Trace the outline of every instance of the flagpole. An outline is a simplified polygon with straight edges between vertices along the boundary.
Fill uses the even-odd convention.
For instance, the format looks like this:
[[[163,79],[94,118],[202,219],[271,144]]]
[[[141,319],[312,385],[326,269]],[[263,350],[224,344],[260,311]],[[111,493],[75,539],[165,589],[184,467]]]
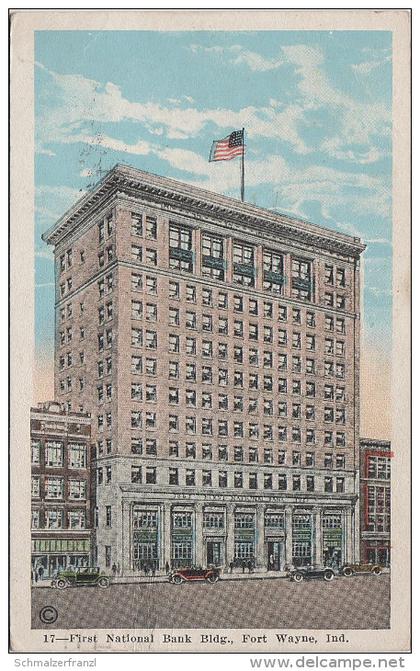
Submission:
[[[242,128],[242,145],[241,166],[241,201],[244,202],[244,164],[245,144],[245,138],[244,134],[245,130],[246,129]]]

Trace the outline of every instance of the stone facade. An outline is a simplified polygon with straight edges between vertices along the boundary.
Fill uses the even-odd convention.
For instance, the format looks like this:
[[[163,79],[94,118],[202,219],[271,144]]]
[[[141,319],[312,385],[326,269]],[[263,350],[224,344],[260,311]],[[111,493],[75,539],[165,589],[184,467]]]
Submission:
[[[95,443],[97,563],[106,570],[117,569],[123,575],[134,575],[149,565],[159,572],[180,564],[217,564],[229,569],[248,564],[257,570],[280,570],[293,563],[338,563],[359,558],[359,259],[364,247],[359,239],[125,166],[117,166],[43,236],[55,249],[57,286],[55,384],[57,398],[71,409],[92,413],[92,439]]]

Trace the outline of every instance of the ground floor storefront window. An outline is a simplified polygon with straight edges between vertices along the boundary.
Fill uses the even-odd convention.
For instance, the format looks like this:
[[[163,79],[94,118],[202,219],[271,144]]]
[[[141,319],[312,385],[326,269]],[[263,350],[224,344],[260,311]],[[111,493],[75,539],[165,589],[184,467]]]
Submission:
[[[311,514],[296,514],[293,516],[292,531],[292,537],[293,541],[292,546],[292,562],[294,566],[304,566],[312,564],[313,539],[313,523]]]
[[[171,562],[172,568],[191,567],[194,563],[194,525],[193,512],[190,510],[180,510],[176,511],[172,511],[171,524]]]
[[[158,541],[159,527],[159,516],[157,511],[138,507],[140,508],[134,508],[132,521],[133,529],[133,569],[147,574],[150,572],[154,573],[159,567],[159,545]]]
[[[342,563],[343,547],[343,539],[342,518],[341,514],[324,514],[322,519],[323,541],[323,559],[324,565],[336,569],[340,567]]]
[[[375,564],[380,564],[384,566],[390,566],[390,547],[382,543],[377,545],[372,546],[367,546],[365,550],[365,562]]]
[[[60,571],[68,569],[75,569],[89,566],[90,562],[90,558],[88,554],[77,554],[73,555],[56,554],[52,555],[41,555],[33,556],[31,564],[32,582],[36,583],[43,580],[48,580],[56,577]]]
[[[179,539],[176,537],[172,539],[172,568],[188,567],[192,565],[193,561],[193,548],[192,539],[184,539],[186,538]]]

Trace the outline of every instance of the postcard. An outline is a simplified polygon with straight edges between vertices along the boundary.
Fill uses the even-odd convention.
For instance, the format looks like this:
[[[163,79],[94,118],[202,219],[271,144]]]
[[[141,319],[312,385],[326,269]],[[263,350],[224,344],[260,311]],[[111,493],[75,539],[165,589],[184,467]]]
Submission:
[[[12,652],[381,653],[410,651],[410,159],[410,10],[74,10],[11,10],[11,336],[10,643]]]

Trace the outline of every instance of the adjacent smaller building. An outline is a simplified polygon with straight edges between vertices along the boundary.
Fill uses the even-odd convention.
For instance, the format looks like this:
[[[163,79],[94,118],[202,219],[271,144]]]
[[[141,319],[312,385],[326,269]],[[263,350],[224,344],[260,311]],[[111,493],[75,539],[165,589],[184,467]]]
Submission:
[[[391,543],[390,534],[391,512],[391,461],[392,455],[390,442],[383,440],[360,438],[360,456],[361,518],[361,561],[390,565],[390,555]]]
[[[91,452],[91,422],[90,415],[86,413],[67,412],[62,404],[50,401],[32,408],[30,414],[32,491],[31,498],[32,580],[36,581],[52,577],[60,570],[71,566],[76,567],[89,565],[91,560],[92,496],[90,474]]]

